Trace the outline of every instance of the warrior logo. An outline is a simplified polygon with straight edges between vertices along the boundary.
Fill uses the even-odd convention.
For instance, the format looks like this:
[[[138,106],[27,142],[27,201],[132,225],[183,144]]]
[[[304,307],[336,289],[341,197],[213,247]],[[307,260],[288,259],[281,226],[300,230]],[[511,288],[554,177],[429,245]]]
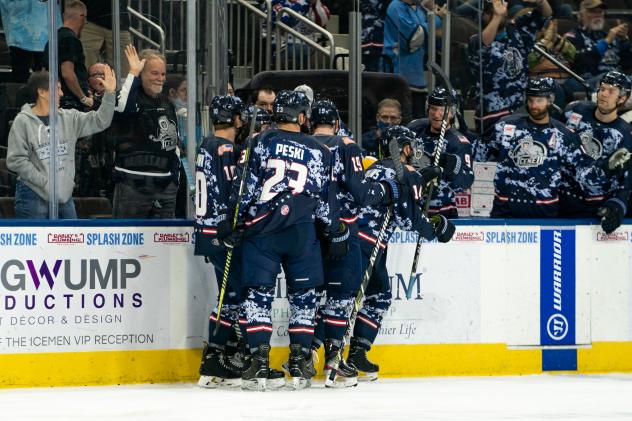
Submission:
[[[592,130],[587,130],[587,131],[580,133],[581,145],[581,150],[587,155],[594,159],[597,159],[601,157],[603,152],[603,146],[600,141],[593,137],[593,133]]]
[[[509,153],[509,157],[513,160],[516,166],[528,168],[536,167],[542,164],[547,156],[547,148],[541,143],[533,140],[532,136],[528,136],[520,142],[520,144],[513,151]]]
[[[503,63],[504,70],[507,76],[512,79],[515,79],[519,77],[521,73],[523,67],[522,62],[523,60],[522,55],[519,50],[514,47],[509,47],[503,52],[503,57],[504,65]]]
[[[167,151],[173,150],[176,148],[178,136],[177,135],[177,131],[175,123],[171,121],[165,116],[160,116],[158,120],[159,131],[157,136],[151,135],[149,137],[151,141],[157,142],[161,142],[161,149]]]

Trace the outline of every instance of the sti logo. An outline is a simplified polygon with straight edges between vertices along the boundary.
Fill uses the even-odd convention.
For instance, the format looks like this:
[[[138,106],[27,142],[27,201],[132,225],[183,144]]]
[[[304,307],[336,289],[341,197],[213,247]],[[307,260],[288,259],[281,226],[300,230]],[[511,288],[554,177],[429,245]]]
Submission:
[[[549,319],[547,323],[547,333],[551,339],[559,341],[565,338],[568,332],[568,322],[564,315],[558,313],[552,315]]]

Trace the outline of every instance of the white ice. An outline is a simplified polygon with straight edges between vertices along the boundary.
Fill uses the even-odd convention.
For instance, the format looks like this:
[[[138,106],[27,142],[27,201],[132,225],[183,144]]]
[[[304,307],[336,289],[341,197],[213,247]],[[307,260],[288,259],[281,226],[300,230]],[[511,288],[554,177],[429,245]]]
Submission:
[[[222,389],[202,389],[192,384],[116,386],[102,387],[71,387],[0,390],[0,421],[17,420],[106,420],[110,421],[153,420],[229,421],[234,420],[333,420],[390,420],[628,420],[632,420],[632,375],[541,375],[513,377],[462,377],[403,379],[382,379],[370,384],[362,383],[356,388],[340,390],[326,390],[321,382],[316,382],[312,389],[300,391],[252,392]]]

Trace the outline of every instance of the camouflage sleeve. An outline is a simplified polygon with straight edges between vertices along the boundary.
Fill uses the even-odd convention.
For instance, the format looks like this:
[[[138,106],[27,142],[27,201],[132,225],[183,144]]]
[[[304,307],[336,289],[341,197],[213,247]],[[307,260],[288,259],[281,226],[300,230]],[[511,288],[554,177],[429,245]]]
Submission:
[[[256,196],[261,187],[260,171],[262,146],[257,143],[252,148],[248,162],[245,162],[245,149],[242,153],[237,168],[235,177],[231,187],[231,193],[229,203],[230,210],[238,208],[238,220],[243,220],[246,212],[251,203],[256,199]],[[243,171],[247,171],[245,181],[245,187],[243,192],[240,196],[240,188]]]

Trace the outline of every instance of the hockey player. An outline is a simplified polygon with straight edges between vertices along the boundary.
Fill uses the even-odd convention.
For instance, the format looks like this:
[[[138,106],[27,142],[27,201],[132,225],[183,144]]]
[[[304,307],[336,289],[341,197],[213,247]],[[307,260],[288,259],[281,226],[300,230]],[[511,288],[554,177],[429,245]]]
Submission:
[[[562,167],[580,183],[591,182],[603,171],[591,167],[585,156],[581,151],[578,137],[567,129],[563,124],[549,116],[548,109],[552,101],[553,82],[551,78],[530,79],[526,92],[528,115],[518,114],[505,117],[494,126],[488,159],[498,161],[495,183],[495,196],[491,217],[540,218],[557,217],[559,208],[559,193]]]
[[[469,188],[474,180],[471,161],[472,157],[472,147],[468,138],[451,126],[455,115],[455,105],[450,107],[448,119],[448,128],[445,134],[445,150],[441,151],[440,162],[446,169],[443,173],[438,187],[434,190],[428,214],[440,213],[449,218],[457,218],[458,214],[455,199],[455,193]],[[436,87],[427,99],[427,119],[416,119],[407,126],[416,134],[417,139],[422,141],[421,149],[433,160],[433,154],[440,136],[448,92],[444,87]],[[451,103],[456,104],[457,99],[455,93],[452,93]]]
[[[617,115],[617,109],[626,102],[632,91],[632,85],[626,75],[612,70],[602,77],[597,95],[597,103],[586,101],[570,103],[565,113],[567,127],[576,133],[581,141],[581,151],[597,165],[603,167],[610,156],[622,148],[632,152],[632,126]],[[621,224],[626,213],[630,187],[625,185],[622,175],[617,172],[608,175],[593,185],[581,185],[565,171],[563,175],[560,199],[561,215],[572,217],[586,217],[601,216],[601,226],[607,234],[613,231]]]
[[[422,212],[423,197],[422,192],[429,182],[439,176],[441,172],[438,168],[430,166],[416,172],[411,166],[406,165],[402,182],[404,187],[400,199],[393,204],[394,216],[387,228],[384,242],[378,245],[384,251],[377,259],[365,293],[365,301],[357,316],[351,341],[347,363],[372,380],[377,379],[379,366],[368,360],[367,355],[378,333],[384,315],[390,306],[392,298],[388,273],[386,267],[386,259],[388,240],[396,228],[406,231],[416,232],[424,238],[430,240],[436,238],[440,242],[446,242],[450,240],[455,230],[454,225],[441,215],[435,215],[430,221]],[[412,157],[415,140],[414,133],[405,127],[393,126],[386,130],[381,149],[387,154],[387,158],[376,162],[366,171],[366,178],[375,181],[394,179],[396,175],[394,158],[405,164],[409,163]],[[373,248],[376,244],[382,222],[387,210],[385,205],[362,207],[358,222],[358,235],[361,239],[362,269],[366,269]],[[392,140],[397,142],[400,153],[400,157],[390,157],[389,144]]]
[[[237,161],[239,157],[234,143],[242,124],[241,115],[246,107],[238,97],[230,96],[215,96],[212,101],[210,112],[215,134],[204,139],[198,149],[196,163],[196,191],[195,254],[204,256],[213,264],[218,285],[222,282],[227,250],[222,241],[231,234],[234,214],[230,212],[228,204]],[[211,314],[209,321],[209,338],[203,350],[198,385],[203,387],[230,386],[239,386],[241,382],[241,371],[224,353],[227,340],[231,332],[233,323],[237,323],[241,296],[241,248],[234,247],[227,288],[224,298],[219,329],[214,333],[218,315],[216,307]]]
[[[357,221],[360,206],[381,205],[389,205],[398,192],[397,185],[394,179],[386,179],[377,183],[364,179],[364,171],[362,165],[362,155],[359,146],[349,138],[335,135],[340,125],[339,113],[334,103],[328,100],[321,100],[314,103],[311,113],[311,122],[314,129],[314,137],[321,143],[327,146],[334,154],[336,163],[334,169],[341,209],[340,221],[348,226],[350,232],[348,252],[342,260],[323,259],[324,266],[326,301],[318,309],[316,329],[312,343],[312,349],[317,350],[324,342],[325,348],[325,375],[327,376],[332,368],[332,361],[339,350],[346,327],[353,301],[361,283],[363,270],[359,239],[357,235]],[[336,386],[347,387],[357,385],[357,371],[341,361],[337,369]]]
[[[247,338],[252,356],[242,375],[242,387],[257,390],[266,389],[269,370],[270,341],[272,333],[271,308],[277,276],[282,265],[285,274],[290,308],[289,328],[290,352],[287,368],[294,388],[308,388],[315,373],[310,348],[312,340],[316,307],[316,287],[323,283],[322,259],[314,221],[316,217],[325,226],[324,235],[329,239],[328,252],[330,256],[344,257],[347,249],[348,229],[338,221],[339,214],[334,190],[330,188],[332,153],[311,136],[300,133],[300,127],[305,121],[309,101],[302,92],[280,91],[274,102],[274,118],[278,128],[269,130],[257,137],[257,143],[248,162],[247,186],[244,195],[235,200],[241,215],[247,213],[245,220],[246,228],[243,246],[244,284],[247,288],[247,295],[243,303],[247,319]]]

